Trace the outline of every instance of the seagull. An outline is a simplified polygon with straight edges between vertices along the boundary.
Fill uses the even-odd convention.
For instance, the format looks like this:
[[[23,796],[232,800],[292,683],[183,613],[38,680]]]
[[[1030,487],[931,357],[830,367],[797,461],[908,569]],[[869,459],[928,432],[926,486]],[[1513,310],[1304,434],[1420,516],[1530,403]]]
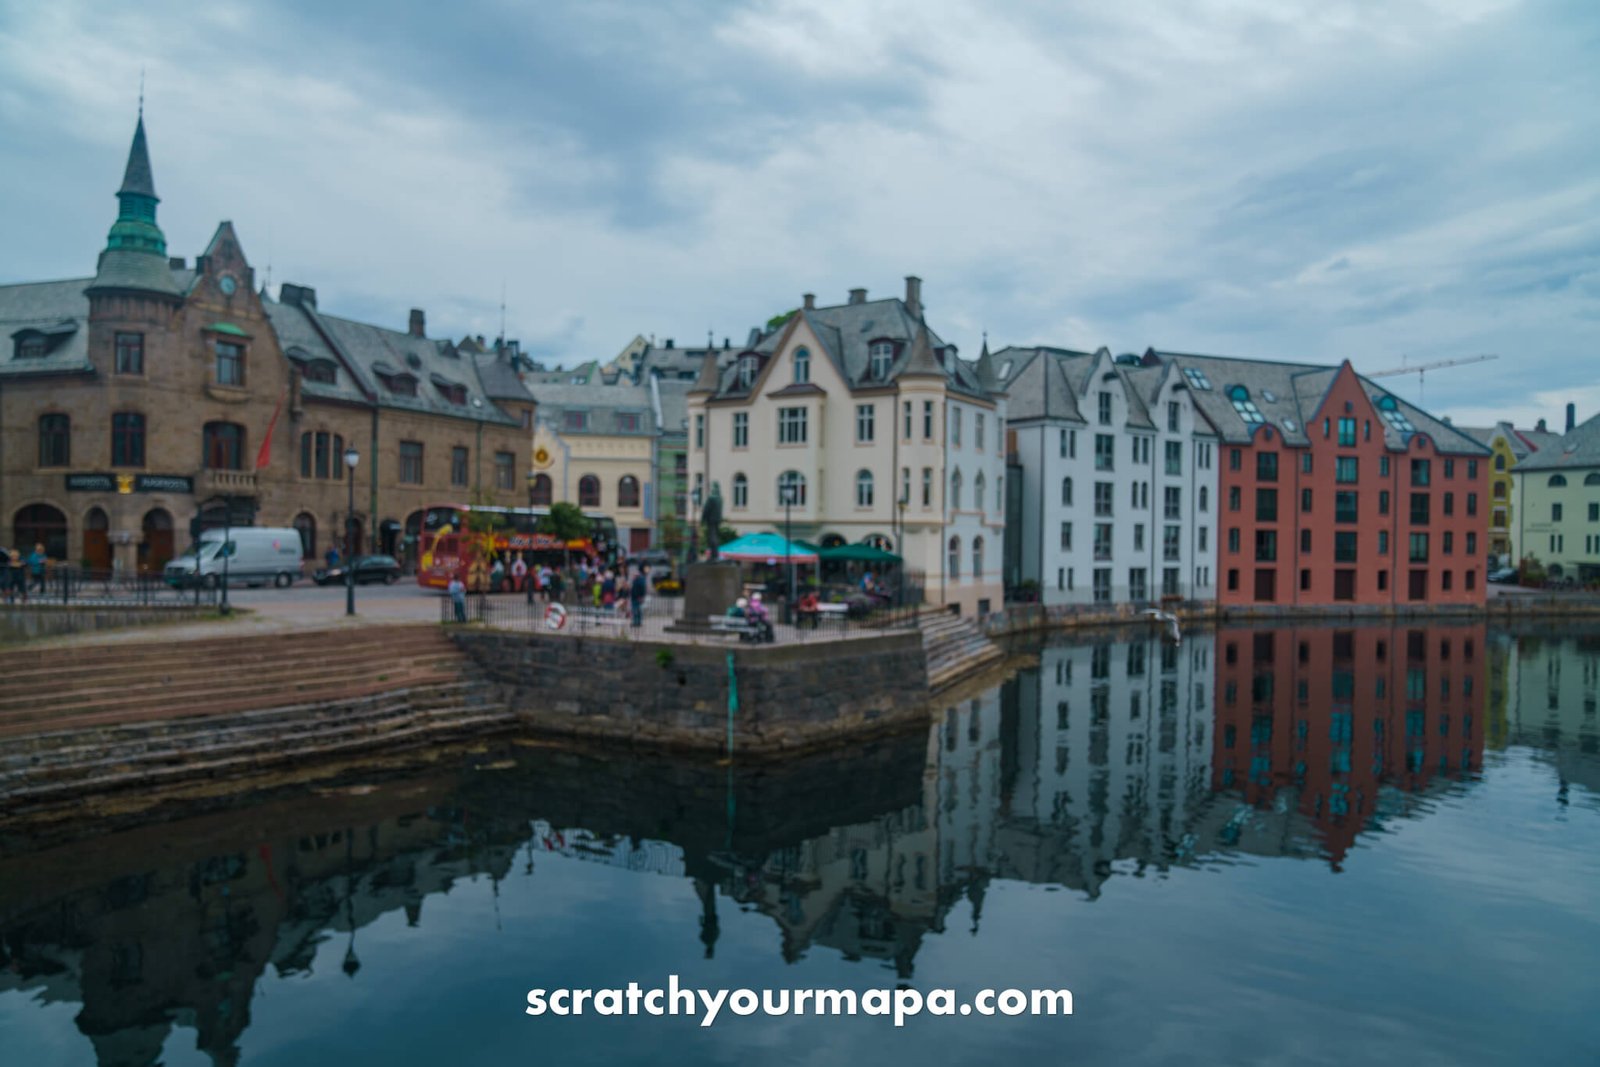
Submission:
[[[1179,643],[1181,639],[1178,617],[1172,613],[1153,608],[1144,610],[1143,614],[1158,622],[1169,624],[1171,640],[1175,643]]]

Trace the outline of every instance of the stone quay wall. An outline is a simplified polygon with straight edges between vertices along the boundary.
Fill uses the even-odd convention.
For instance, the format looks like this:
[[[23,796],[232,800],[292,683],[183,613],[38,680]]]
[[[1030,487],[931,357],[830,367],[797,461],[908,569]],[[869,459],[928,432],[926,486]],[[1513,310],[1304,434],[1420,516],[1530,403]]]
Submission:
[[[137,607],[91,607],[33,604],[26,607],[0,607],[0,647],[28,641],[60,636],[192,621],[215,615],[215,606],[192,607],[187,606]]]
[[[845,740],[927,726],[927,670],[919,632],[789,646],[727,647],[460,629],[452,637],[499,687],[508,705],[529,731],[553,736],[599,738],[670,748],[722,752],[727,746],[730,689],[737,689],[737,710],[732,714],[735,755],[769,755],[830,746]]]

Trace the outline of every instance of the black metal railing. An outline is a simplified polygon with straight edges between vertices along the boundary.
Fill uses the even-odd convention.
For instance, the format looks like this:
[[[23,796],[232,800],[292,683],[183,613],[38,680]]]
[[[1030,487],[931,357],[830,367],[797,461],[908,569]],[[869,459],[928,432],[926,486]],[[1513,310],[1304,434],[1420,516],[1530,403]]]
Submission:
[[[129,574],[56,566],[39,576],[20,570],[0,571],[0,595],[7,606],[15,607],[82,606],[178,607],[189,606],[214,607],[219,599],[217,588],[177,588],[170,585],[158,574],[141,573]]]
[[[815,611],[787,610],[782,600],[769,603],[766,618],[720,615],[689,618],[684,615],[682,597],[647,597],[636,616],[626,598],[609,605],[569,594],[557,599],[537,595],[531,602],[523,595],[512,593],[471,593],[458,601],[447,594],[440,596],[440,621],[444,624],[479,624],[501,629],[638,640],[708,643],[789,643],[835,640],[841,637],[915,628],[919,607],[863,603],[819,604]]]

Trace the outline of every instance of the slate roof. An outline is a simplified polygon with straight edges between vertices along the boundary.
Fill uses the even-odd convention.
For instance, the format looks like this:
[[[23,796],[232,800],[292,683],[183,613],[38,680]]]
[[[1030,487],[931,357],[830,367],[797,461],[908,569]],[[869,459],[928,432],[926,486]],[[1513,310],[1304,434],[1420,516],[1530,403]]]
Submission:
[[[84,372],[93,371],[87,353],[89,301],[84,292],[92,279],[65,280],[0,286],[0,343],[7,345],[0,353],[0,376],[16,377],[40,374]],[[17,359],[14,335],[29,328],[52,332],[46,357],[40,359]]]
[[[661,424],[660,429],[663,434],[688,434],[688,420],[687,395],[693,384],[687,381],[666,379],[660,379],[655,383],[659,392],[661,411]]]
[[[1596,415],[1578,425],[1571,431],[1563,435],[1543,434],[1545,438],[1555,437],[1554,441],[1547,442],[1525,459],[1519,459],[1514,472],[1576,468],[1600,467],[1600,415]]]
[[[1203,375],[1209,389],[1190,381],[1191,394],[1197,407],[1226,443],[1249,443],[1254,430],[1235,407],[1228,394],[1234,386],[1243,386],[1267,423],[1275,427],[1288,445],[1309,445],[1305,422],[1318,416],[1318,407],[1340,368],[1335,367],[1167,352],[1149,349],[1143,358],[1146,367],[1172,363],[1183,373],[1192,369]],[[1403,451],[1414,433],[1426,433],[1440,452],[1478,456],[1488,454],[1488,449],[1473,437],[1432,416],[1374,382],[1357,376],[1367,396],[1375,405],[1383,398],[1393,397],[1397,410],[1412,424],[1412,431],[1401,430],[1380,415],[1379,422],[1388,449]]]
[[[1563,435],[1537,429],[1518,429],[1508,422],[1501,422],[1492,427],[1458,427],[1461,431],[1487,446],[1491,445],[1496,435],[1503,434],[1509,443],[1512,454],[1519,461],[1536,452],[1544,451],[1559,444]]]
[[[707,358],[724,358],[733,354],[733,349],[726,347],[660,347],[652,345],[646,348],[636,364],[635,379],[641,382],[653,374],[665,381],[676,381],[693,382],[698,376],[701,368]]]
[[[1077,422],[1084,421],[1076,399],[1077,394],[1069,383],[1065,364],[1081,360],[1086,367],[1092,360],[1094,354],[1058,348],[1009,346],[991,354],[990,359],[996,384],[1008,392],[1007,419],[1013,421],[1046,418],[1057,418]]]
[[[519,421],[502,411],[485,392],[474,360],[461,358],[450,343],[325,314],[305,304],[289,304],[267,300],[262,302],[287,357],[330,360],[341,370],[334,385],[303,380],[303,395],[348,401],[377,402],[380,406],[477,421],[516,425]],[[409,397],[391,392],[380,382],[379,374],[403,374],[417,379],[417,396]],[[437,383],[463,386],[468,401],[460,406],[444,398]]]
[[[123,248],[108,248],[100,254],[97,273],[89,285],[97,289],[131,289],[159,293],[175,297],[184,295],[186,284],[192,284],[193,275],[187,275],[182,286],[174,277],[167,258],[150,252]]]
[[[123,179],[119,194],[133,193],[157,199],[153,183],[153,174],[148,152],[147,140],[141,114],[137,122]]]
[[[874,388],[896,381],[911,363],[919,329],[927,329],[927,346],[931,349],[945,376],[948,390],[986,400],[991,394],[983,387],[974,364],[959,359],[953,346],[947,344],[918,317],[913,316],[902,299],[892,298],[817,308],[803,308],[796,311],[818,339],[823,352],[851,388]],[[718,397],[744,396],[746,391],[738,387],[734,366],[741,351],[752,351],[763,357],[763,366],[775,351],[788,326],[787,322],[757,337],[745,350],[717,350],[721,362],[714,391]],[[885,380],[870,379],[869,344],[876,340],[889,340],[896,344],[896,355]]]
[[[655,434],[654,413],[648,387],[624,382],[610,385],[595,382],[587,384],[534,383],[530,390],[538,406],[539,416],[564,437],[570,434],[646,436]],[[588,412],[587,427],[582,430],[566,429],[565,414],[569,411]],[[613,416],[620,413],[637,414],[639,418],[637,430],[623,430],[618,428]]]
[[[478,374],[486,395],[492,399],[532,404],[534,399],[524,384],[514,362],[518,357],[506,350],[485,352],[475,357]]]

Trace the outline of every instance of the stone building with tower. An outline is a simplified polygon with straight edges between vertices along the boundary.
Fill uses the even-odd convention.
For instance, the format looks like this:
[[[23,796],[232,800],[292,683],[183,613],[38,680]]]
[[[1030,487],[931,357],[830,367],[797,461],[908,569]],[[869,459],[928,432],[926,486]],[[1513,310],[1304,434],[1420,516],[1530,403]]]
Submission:
[[[191,521],[297,527],[309,558],[340,540],[351,518],[359,549],[403,553],[405,522],[431,503],[473,499],[514,505],[522,498],[530,415],[512,414],[486,393],[479,363],[445,341],[427,339],[421,310],[401,332],[322,314],[311,288],[285,284],[277,302],[260,289],[232,224],[224,221],[194,263],[168,255],[141,115],[118,193],[119,209],[93,277],[0,286],[0,387],[0,541],[21,547],[44,544],[51,558],[96,570],[157,571],[188,543]],[[343,452],[357,450],[354,515]]]

